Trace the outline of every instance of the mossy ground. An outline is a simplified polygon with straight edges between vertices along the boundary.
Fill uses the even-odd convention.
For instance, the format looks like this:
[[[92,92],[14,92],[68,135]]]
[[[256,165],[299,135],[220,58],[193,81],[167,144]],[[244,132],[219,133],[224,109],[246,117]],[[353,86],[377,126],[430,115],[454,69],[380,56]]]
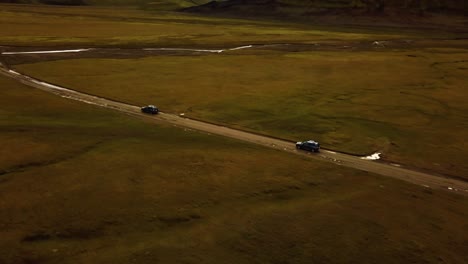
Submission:
[[[225,263],[347,263],[357,261],[361,263],[440,263],[466,263],[466,225],[468,200],[462,196],[428,189],[372,174],[315,161],[233,140],[131,118],[125,115],[56,97],[0,77],[1,138],[0,215],[0,263],[219,263],[220,259]]]
[[[258,21],[193,15],[169,12],[148,12],[133,8],[120,8],[116,14],[111,7],[60,7],[3,5],[1,20],[5,26],[0,35],[0,45],[25,45],[28,50],[33,46],[78,47],[177,47],[226,48],[256,43],[334,43],[334,50],[323,50],[292,52],[285,50],[270,51],[244,50],[210,56],[161,56],[143,59],[95,59],[48,62],[43,64],[23,65],[17,67],[32,75],[73,88],[137,104],[146,104],[149,97],[164,110],[175,112],[186,112],[191,116],[295,140],[313,138],[321,141],[330,148],[360,154],[381,151],[391,161],[461,177],[468,173],[464,157],[466,153],[466,95],[464,88],[467,82],[464,71],[467,67],[466,49],[461,35],[444,32],[393,28],[372,29],[345,27],[328,27],[272,21]],[[386,40],[399,39],[420,41],[419,48],[412,48],[411,44],[375,48],[369,47],[373,40]],[[348,48],[338,48],[338,43],[342,43]]]
[[[19,84],[0,76],[0,263],[320,263],[467,263],[467,198],[446,192],[435,191],[376,175],[303,158],[233,140],[137,119],[94,106],[66,100]],[[464,63],[464,53],[458,49],[440,49],[374,52],[318,52],[243,54],[195,57],[160,56],[153,58],[120,60],[88,59],[15,66],[30,74],[74,88],[138,104],[155,103],[165,109],[286,137],[318,137],[329,145],[358,150],[359,144],[347,140],[350,133],[372,149],[396,141],[398,147],[389,146],[385,153],[394,159],[401,157],[423,167],[437,159],[454,162],[456,169],[444,168],[451,173],[463,171],[462,159],[465,152],[466,125]],[[361,31],[312,29],[303,26],[168,14],[150,14],[134,9],[121,9],[117,13],[108,8],[75,8],[2,5],[0,45],[69,47],[82,45],[121,46],[169,45],[188,46],[233,46],[254,41],[314,42],[320,40],[370,40],[386,36],[403,37],[394,31],[377,34]]]
[[[467,110],[465,85],[468,81],[464,73],[468,63],[465,49],[421,49],[417,50],[378,51],[326,51],[262,53],[251,51],[247,54],[230,53],[204,56],[162,56],[134,59],[88,59],[56,61],[16,66],[19,70],[31,75],[78,90],[139,105],[154,103],[166,112],[181,113],[194,117],[294,140],[312,138],[320,141],[325,147],[358,154],[381,152],[387,160],[461,177],[468,174],[468,168],[465,161],[467,146],[464,139],[468,136],[466,126]]]

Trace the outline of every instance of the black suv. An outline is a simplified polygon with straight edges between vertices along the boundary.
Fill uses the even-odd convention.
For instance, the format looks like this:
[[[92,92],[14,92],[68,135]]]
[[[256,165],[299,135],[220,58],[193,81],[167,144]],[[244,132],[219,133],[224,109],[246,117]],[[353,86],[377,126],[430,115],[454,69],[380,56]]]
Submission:
[[[152,105],[148,105],[148,106],[141,107],[141,111],[144,113],[153,114],[158,114],[159,110],[156,106]]]
[[[305,150],[312,152],[319,152],[320,150],[320,144],[317,142],[312,140],[308,140],[308,141],[301,142],[297,142],[296,144],[296,148],[298,149]]]

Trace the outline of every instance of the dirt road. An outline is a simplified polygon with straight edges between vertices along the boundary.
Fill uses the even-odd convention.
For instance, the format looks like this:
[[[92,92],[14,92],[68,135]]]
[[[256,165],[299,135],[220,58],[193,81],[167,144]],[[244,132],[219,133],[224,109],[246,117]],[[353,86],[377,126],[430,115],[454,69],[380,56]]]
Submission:
[[[162,112],[154,116],[142,114],[139,107],[94,96],[82,93],[69,89],[44,82],[24,75],[8,68],[4,65],[0,63],[0,74],[10,77],[26,85],[66,98],[115,110],[126,113],[133,116],[167,122],[177,126],[224,136],[268,147],[298,155],[311,158],[330,162],[340,166],[345,166],[386,176],[406,181],[428,188],[441,189],[468,196],[468,182],[464,181],[407,169],[397,165],[386,164],[381,162],[364,159],[361,157],[340,153],[329,150],[323,150],[318,154],[301,151],[296,150],[294,142],[287,141],[216,125]]]

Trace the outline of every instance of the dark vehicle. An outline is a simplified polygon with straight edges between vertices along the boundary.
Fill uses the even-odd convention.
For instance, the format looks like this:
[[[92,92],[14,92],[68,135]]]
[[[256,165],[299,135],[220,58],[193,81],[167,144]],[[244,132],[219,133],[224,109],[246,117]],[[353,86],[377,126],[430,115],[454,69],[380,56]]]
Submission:
[[[156,106],[152,105],[148,105],[148,106],[141,107],[141,111],[144,113],[153,114],[158,114],[159,110]]]
[[[299,149],[308,151],[313,152],[319,152],[320,150],[320,144],[317,142],[312,140],[308,140],[308,141],[301,142],[297,142],[296,144],[296,148]]]

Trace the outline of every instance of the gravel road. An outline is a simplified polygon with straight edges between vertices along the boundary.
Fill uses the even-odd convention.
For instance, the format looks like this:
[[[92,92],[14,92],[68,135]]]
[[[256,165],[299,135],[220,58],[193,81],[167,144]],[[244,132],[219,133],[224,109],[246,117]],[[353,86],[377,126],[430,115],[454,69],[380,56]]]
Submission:
[[[85,103],[116,110],[137,117],[151,119],[160,122],[166,122],[176,126],[228,137],[264,146],[297,155],[314,159],[330,162],[340,166],[344,166],[374,173],[398,179],[422,186],[424,188],[440,189],[468,196],[468,182],[461,180],[404,168],[398,165],[363,159],[362,157],[350,155],[329,150],[323,150],[319,153],[312,153],[296,150],[294,142],[279,139],[234,129],[209,123],[191,119],[181,116],[161,112],[154,116],[141,113],[140,107],[95,96],[78,92],[70,89],[41,81],[22,74],[10,69],[3,64],[0,64],[0,74],[14,79],[26,85],[69,99],[79,101]]]

